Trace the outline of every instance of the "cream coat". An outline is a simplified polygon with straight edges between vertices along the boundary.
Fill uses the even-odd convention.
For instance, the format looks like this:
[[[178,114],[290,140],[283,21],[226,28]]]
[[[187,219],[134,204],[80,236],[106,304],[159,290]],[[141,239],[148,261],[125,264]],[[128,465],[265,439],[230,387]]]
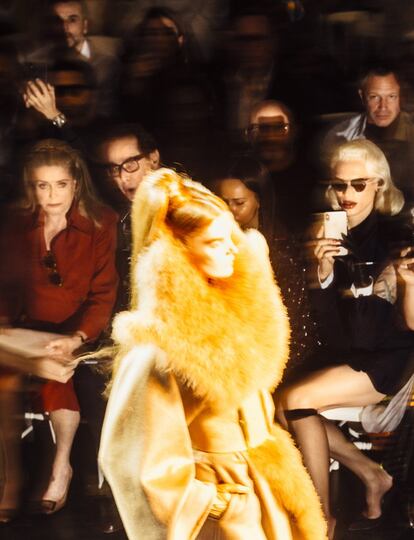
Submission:
[[[285,310],[274,282],[263,239],[257,232],[238,238],[239,250],[232,279],[208,283],[189,261],[182,245],[167,234],[152,244],[138,261],[137,282],[138,310],[118,315],[114,327],[114,335],[121,348],[102,433],[100,464],[111,486],[129,539],[205,540],[214,538],[226,540],[322,540],[326,538],[326,529],[317,495],[289,434],[273,423],[273,404],[269,393],[280,380],[287,357],[289,332]],[[245,487],[246,493],[232,495],[229,506],[220,520],[210,518],[209,513],[216,495],[216,485],[222,483],[239,484]]]

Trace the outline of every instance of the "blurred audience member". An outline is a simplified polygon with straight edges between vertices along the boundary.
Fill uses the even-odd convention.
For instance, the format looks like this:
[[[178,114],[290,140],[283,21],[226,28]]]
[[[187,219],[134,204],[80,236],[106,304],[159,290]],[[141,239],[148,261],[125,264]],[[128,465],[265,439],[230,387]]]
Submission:
[[[163,104],[174,87],[181,78],[196,77],[196,68],[187,48],[187,39],[172,12],[164,8],[152,8],[146,14],[142,22],[131,34],[126,42],[121,83],[122,111],[124,117],[142,122],[154,129],[160,122],[160,110],[165,111]]]
[[[224,44],[225,50],[225,60],[223,64],[221,59],[217,59],[218,63],[222,63],[218,73],[219,85],[223,85],[223,96],[226,128],[239,139],[248,125],[250,113],[256,104],[268,98],[278,59],[278,46],[274,23],[266,12],[252,9],[236,14],[231,22],[231,29]]]
[[[277,222],[280,231],[284,230],[284,235],[295,234],[302,232],[307,224],[308,217],[311,211],[310,199],[314,181],[313,172],[304,156],[304,150],[292,112],[281,102],[269,100],[260,103],[253,107],[246,132],[248,142],[252,151],[265,165],[269,171],[269,179],[264,189],[265,199],[272,222]]]
[[[360,82],[359,93],[364,109],[363,113],[357,114],[331,128],[325,139],[323,151],[329,154],[338,143],[348,140],[365,139],[371,140],[380,147],[387,157],[395,183],[402,190],[410,202],[414,202],[414,122],[412,114],[401,110],[401,83],[400,78],[396,70],[388,67],[375,67],[368,70]]]
[[[122,2],[108,2],[107,17],[108,32],[112,35],[129,35],[145,18],[149,11],[160,9],[170,12],[185,34],[191,54],[201,61],[208,60],[214,47],[215,32],[220,28],[228,12],[229,0],[127,0]]]
[[[116,48],[110,46],[109,40],[103,40],[93,36],[88,36],[88,29],[89,23],[86,2],[82,0],[53,0],[51,9],[62,24],[67,46],[75,52],[77,57],[86,62],[92,67],[98,92],[97,97],[97,107],[99,115],[108,116],[114,113],[117,108],[115,92],[118,88],[118,80],[120,67],[119,60],[116,55]]]
[[[19,127],[21,139],[26,140],[32,138],[52,137],[64,140],[76,147],[82,148],[92,124],[97,119],[96,89],[92,71],[88,64],[78,61],[59,60],[44,73],[42,78],[38,78],[27,81],[24,86],[22,95],[25,106],[28,110],[26,115],[22,115]]]

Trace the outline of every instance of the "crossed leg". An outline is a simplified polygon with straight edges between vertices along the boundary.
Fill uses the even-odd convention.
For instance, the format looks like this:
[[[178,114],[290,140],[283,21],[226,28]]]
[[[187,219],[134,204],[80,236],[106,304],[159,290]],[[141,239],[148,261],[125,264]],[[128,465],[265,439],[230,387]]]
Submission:
[[[375,389],[367,373],[356,371],[346,365],[342,365],[324,369],[314,373],[284,389],[279,399],[279,408],[278,413],[281,423],[292,431],[301,450],[305,464],[311,476],[321,501],[329,525],[330,537],[332,539],[336,521],[330,513],[329,502],[329,458],[333,457],[354,472],[363,482],[366,488],[366,517],[375,518],[381,516],[381,502],[383,495],[392,487],[392,477],[377,464],[366,456],[344,437],[342,433],[334,424],[318,415],[322,411],[339,407],[364,406],[380,402],[385,397]],[[307,416],[303,416],[298,412],[295,418],[287,422],[284,411],[308,410]],[[308,413],[315,408],[315,414]]]

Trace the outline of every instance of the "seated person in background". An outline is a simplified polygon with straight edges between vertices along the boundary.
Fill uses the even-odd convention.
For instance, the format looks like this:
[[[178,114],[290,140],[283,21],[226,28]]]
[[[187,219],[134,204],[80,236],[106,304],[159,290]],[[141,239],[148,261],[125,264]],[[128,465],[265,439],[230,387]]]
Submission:
[[[314,184],[313,172],[304,155],[304,143],[299,137],[298,127],[291,111],[281,102],[270,100],[258,103],[251,112],[248,129],[246,131],[249,146],[254,155],[265,165],[269,172],[268,179],[263,189],[263,199],[266,203],[272,220],[277,222],[280,233],[288,235],[292,233],[302,234],[308,223],[308,218],[313,209],[309,204]]]
[[[268,210],[267,202],[263,194],[267,179],[267,172],[264,166],[257,160],[249,155],[235,159],[216,179],[214,188],[218,195],[227,203],[237,222],[243,230],[251,228],[259,229],[266,238],[269,248],[269,255],[289,316],[291,327],[291,333],[289,361],[284,374],[284,383],[292,378],[299,370],[303,370],[303,365],[321,344],[317,332],[316,324],[312,316],[307,290],[306,273],[306,262],[303,255],[302,239],[294,234],[280,227],[277,215],[271,216]]]
[[[47,135],[62,139],[79,148],[83,147],[83,138],[87,138],[91,126],[97,119],[96,96],[96,84],[90,67],[82,62],[64,59],[60,59],[49,66],[42,76],[25,83],[22,94],[24,105],[29,111],[22,117],[20,129],[23,138],[35,137],[41,135]]]
[[[322,411],[337,407],[362,406],[379,403],[386,395],[398,393],[413,373],[411,362],[414,335],[410,330],[414,330],[414,273],[406,263],[395,265],[395,232],[395,220],[390,217],[398,214],[404,203],[403,195],[392,183],[388,164],[382,151],[367,139],[344,143],[336,148],[331,161],[331,179],[326,193],[333,209],[342,209],[347,213],[349,255],[338,257],[341,241],[323,237],[316,241],[314,253],[321,288],[314,292],[320,332],[325,344],[319,351],[319,365],[326,366],[287,386],[282,393],[279,412],[282,422],[286,420],[301,449],[305,462],[320,496],[329,525],[330,539],[334,536],[335,522],[329,507],[329,457],[336,459],[357,475],[366,486],[366,505],[364,516],[369,521],[381,517],[381,499],[392,487],[393,479],[387,472],[357,449],[334,424],[318,414]],[[405,321],[403,324],[396,302],[398,296]],[[358,522],[352,528],[365,527]],[[403,287],[398,286],[397,278],[401,279]]]
[[[327,134],[323,143],[323,153],[327,155],[325,159],[329,162],[329,155],[334,149],[335,145],[348,140],[367,139],[379,146],[384,153],[389,163],[393,179],[397,187],[403,191],[408,202],[414,202],[414,177],[413,173],[414,129],[414,121],[411,113],[401,110],[401,88],[402,84],[397,70],[389,66],[377,66],[369,69],[361,80],[358,91],[365,111],[350,118],[332,127]]]
[[[115,300],[118,280],[115,267],[116,237],[116,214],[96,199],[86,165],[79,153],[65,143],[57,140],[43,140],[34,145],[25,157],[23,176],[24,196],[18,207],[10,215],[5,233],[12,243],[17,234],[21,240],[19,265],[21,277],[17,292],[18,299],[8,314],[8,324],[28,328],[61,333],[61,338],[51,341],[47,347],[51,356],[69,356],[86,342],[95,341],[108,325]],[[80,419],[78,400],[71,380],[64,384],[52,381],[45,382],[36,401],[36,408],[49,413],[56,436],[56,451],[49,481],[33,510],[46,514],[54,513],[64,506],[72,476],[70,457],[72,444]]]
[[[93,36],[88,36],[89,24],[86,2],[82,0],[53,0],[50,4],[51,14],[55,15],[55,24],[60,25],[69,51],[73,53],[73,58],[83,61],[91,67],[96,81],[97,95],[97,109],[98,115],[107,117],[116,112],[117,106],[116,91],[118,87],[120,65],[115,46],[109,47],[110,40],[100,40]]]
[[[117,267],[120,278],[120,284],[115,311],[125,309],[128,304],[128,292],[130,245],[130,209],[137,189],[148,172],[157,169],[160,163],[160,156],[156,141],[140,124],[126,124],[109,125],[93,138],[92,144],[89,153],[93,167],[94,177],[98,190],[106,202],[112,206],[118,213],[120,217],[118,231]]]

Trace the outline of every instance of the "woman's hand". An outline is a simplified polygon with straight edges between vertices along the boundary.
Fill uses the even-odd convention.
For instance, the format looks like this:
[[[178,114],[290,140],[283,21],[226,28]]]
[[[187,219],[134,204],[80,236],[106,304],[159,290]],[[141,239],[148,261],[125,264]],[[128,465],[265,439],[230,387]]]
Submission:
[[[23,100],[27,109],[28,108],[33,107],[46,118],[51,121],[61,113],[56,107],[55,91],[53,86],[48,83],[46,83],[40,79],[36,79],[35,81],[28,81],[23,92]]]
[[[340,251],[341,241],[337,239],[326,238],[322,238],[323,230],[323,225],[317,233],[317,238],[314,249],[314,254],[318,260],[319,270],[319,277],[322,282],[326,280],[330,276],[333,271],[334,263],[334,256],[338,255]]]
[[[397,266],[397,270],[399,274],[405,283],[405,285],[410,287],[414,286],[414,253],[412,248],[408,247],[401,251],[401,259]],[[410,254],[410,258],[406,256]]]
[[[82,339],[81,335],[76,334],[72,336],[67,336],[53,340],[46,346],[46,350],[50,353],[51,356],[62,356],[67,357],[72,355],[72,353],[82,345],[84,340]]]

